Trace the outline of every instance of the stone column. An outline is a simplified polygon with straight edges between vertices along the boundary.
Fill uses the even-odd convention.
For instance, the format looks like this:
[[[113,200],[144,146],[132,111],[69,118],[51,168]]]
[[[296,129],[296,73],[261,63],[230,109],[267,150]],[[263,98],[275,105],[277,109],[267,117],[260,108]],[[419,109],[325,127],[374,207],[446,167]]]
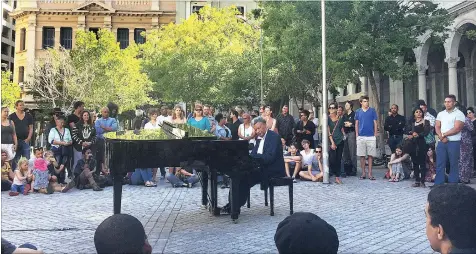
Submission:
[[[349,95],[357,93],[356,92],[356,88],[355,84],[351,83],[348,83],[347,88],[348,93]]]
[[[465,68],[466,84],[466,93],[467,103],[466,103],[468,106],[475,105],[474,90],[474,86],[473,72],[472,68],[468,67]]]
[[[360,78],[361,86],[361,92],[367,95],[369,95],[369,90],[367,84],[367,77],[360,77],[359,80]]]
[[[61,28],[59,27],[55,27],[55,34],[54,47],[56,48],[60,48],[61,46],[60,38],[61,34]]]
[[[25,47],[26,51],[26,66],[24,66],[24,81],[27,81],[29,77],[32,73],[34,62],[35,64],[36,48],[36,15],[32,15],[28,17],[28,25],[26,29]]]
[[[156,30],[160,28],[159,21],[159,17],[152,17],[151,20],[151,26],[153,30]]]
[[[390,105],[394,104],[398,105],[400,110],[399,114],[403,114],[405,113],[404,102],[404,92],[403,81],[401,80],[395,80],[391,78],[389,78],[390,98]]]
[[[103,29],[105,29],[109,31],[111,31],[112,27],[112,20],[111,16],[105,16],[104,18],[104,22]]]
[[[345,96],[344,93],[344,88],[339,87],[338,89],[337,87],[337,89],[339,93],[340,94],[336,97],[340,97]]]
[[[151,11],[158,11],[159,9],[159,0],[152,0],[151,3],[152,1],[151,6]],[[175,2],[177,3],[180,1]]]
[[[426,76],[426,70],[428,69],[428,65],[420,65],[418,68],[418,98],[423,100],[427,101],[427,95]]]
[[[134,43],[135,43],[134,36],[134,28],[129,28],[129,44],[128,46]]]
[[[77,30],[82,30],[84,31],[86,27],[86,24],[85,15],[79,15],[78,18],[77,26]]]
[[[451,57],[444,60],[448,63],[448,74],[449,90],[449,94],[451,94],[455,95],[458,101],[460,100],[458,92],[457,73],[457,62],[461,59],[458,57]]]

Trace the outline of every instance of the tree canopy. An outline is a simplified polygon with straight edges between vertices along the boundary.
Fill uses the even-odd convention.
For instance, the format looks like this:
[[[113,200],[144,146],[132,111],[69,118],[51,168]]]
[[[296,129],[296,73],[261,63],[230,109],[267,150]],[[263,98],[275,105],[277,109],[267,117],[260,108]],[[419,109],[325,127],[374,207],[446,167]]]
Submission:
[[[205,7],[201,9],[199,14],[194,14],[180,24],[170,24],[158,30],[147,34],[147,42],[141,46],[144,68],[153,82],[155,90],[160,92],[165,101],[177,101],[192,102],[197,100],[216,104],[251,103],[257,103],[259,84],[259,57],[258,53],[259,31],[256,27],[236,17],[239,13],[234,6],[220,9]]]
[[[3,71],[2,69],[1,75],[2,79],[1,88],[1,102],[2,106],[5,106],[11,109],[14,107],[15,102],[19,99],[20,99],[21,93],[21,89],[19,85],[11,81],[11,72],[9,71]]]

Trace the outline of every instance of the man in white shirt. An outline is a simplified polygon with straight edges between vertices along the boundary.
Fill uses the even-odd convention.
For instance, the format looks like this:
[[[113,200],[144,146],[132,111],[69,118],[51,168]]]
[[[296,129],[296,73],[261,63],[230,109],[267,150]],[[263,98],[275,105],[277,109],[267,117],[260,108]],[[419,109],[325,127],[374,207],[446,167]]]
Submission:
[[[162,106],[160,110],[160,113],[161,115],[157,117],[157,121],[159,125],[163,125],[163,122],[166,121],[171,122],[171,119],[167,114],[168,107],[166,106]]]
[[[445,181],[445,170],[448,160],[450,164],[450,172],[448,180],[449,183],[458,183],[459,177],[459,168],[458,166],[460,154],[461,131],[464,125],[465,119],[465,115],[455,107],[456,101],[456,97],[453,95],[446,95],[444,103],[446,109],[438,114],[435,123],[435,129],[440,141],[437,146],[436,151],[437,162],[435,184],[443,184]]]

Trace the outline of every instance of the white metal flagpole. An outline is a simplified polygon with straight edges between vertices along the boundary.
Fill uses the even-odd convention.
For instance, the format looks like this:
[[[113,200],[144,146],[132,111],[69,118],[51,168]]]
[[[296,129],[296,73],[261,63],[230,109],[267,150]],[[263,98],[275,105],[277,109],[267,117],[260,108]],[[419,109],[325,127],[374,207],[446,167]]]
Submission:
[[[323,183],[328,184],[329,182],[329,157],[328,126],[328,116],[327,112],[328,96],[328,92],[326,76],[326,33],[325,10],[325,0],[321,0],[321,32],[322,36],[321,40],[322,44],[322,93],[323,97],[321,106],[323,107],[321,120],[322,132],[322,150],[324,173],[323,179]]]

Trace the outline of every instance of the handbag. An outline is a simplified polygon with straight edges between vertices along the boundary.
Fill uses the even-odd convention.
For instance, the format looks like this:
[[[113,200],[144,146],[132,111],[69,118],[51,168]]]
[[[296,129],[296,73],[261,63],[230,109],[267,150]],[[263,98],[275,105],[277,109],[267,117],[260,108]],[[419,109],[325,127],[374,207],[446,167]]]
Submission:
[[[436,141],[435,136],[433,132],[434,131],[430,131],[424,138],[427,145],[434,144]]]
[[[55,155],[68,156],[70,155],[70,150],[69,148],[62,145],[57,146],[53,146],[52,144],[51,149]],[[61,134],[61,133],[55,126],[55,129],[58,133],[60,137],[60,140],[63,141],[64,135],[65,134]]]

